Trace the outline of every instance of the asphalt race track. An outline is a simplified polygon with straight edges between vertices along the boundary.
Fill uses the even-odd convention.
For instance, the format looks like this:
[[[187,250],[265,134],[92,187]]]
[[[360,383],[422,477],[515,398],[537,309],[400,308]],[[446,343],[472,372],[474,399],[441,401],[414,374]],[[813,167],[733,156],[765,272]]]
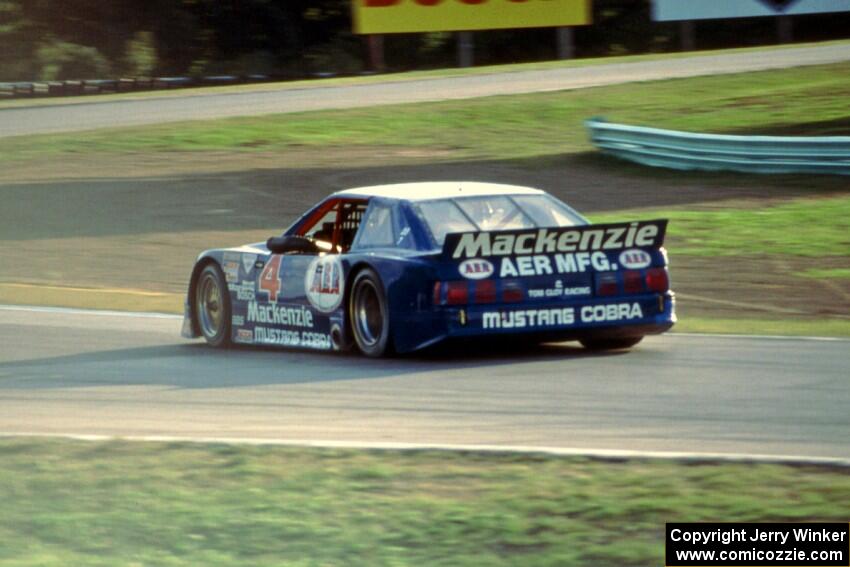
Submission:
[[[849,341],[668,335],[650,338],[629,353],[593,355],[570,343],[504,353],[480,351],[375,361],[360,356],[246,348],[222,351],[179,338],[180,318],[0,308],[0,434],[57,434],[239,438],[380,443],[470,444],[809,456],[850,458],[850,347]]]
[[[456,77],[373,83],[354,86],[318,87],[172,97],[163,96],[137,100],[118,100],[26,108],[0,108],[0,137],[29,134],[75,131],[108,127],[140,125],[179,121],[370,106],[573,89],[622,83],[752,71],[831,63],[850,60],[850,46],[843,44],[712,55],[534,71],[510,72]]]

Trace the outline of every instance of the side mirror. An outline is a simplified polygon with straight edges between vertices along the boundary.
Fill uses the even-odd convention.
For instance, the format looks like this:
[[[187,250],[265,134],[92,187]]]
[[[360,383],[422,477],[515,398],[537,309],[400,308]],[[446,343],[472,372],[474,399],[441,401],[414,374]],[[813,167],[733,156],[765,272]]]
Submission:
[[[279,254],[295,253],[312,254],[317,254],[323,250],[311,239],[303,236],[291,235],[293,236],[282,236],[269,238],[266,244],[268,248],[272,253]]]

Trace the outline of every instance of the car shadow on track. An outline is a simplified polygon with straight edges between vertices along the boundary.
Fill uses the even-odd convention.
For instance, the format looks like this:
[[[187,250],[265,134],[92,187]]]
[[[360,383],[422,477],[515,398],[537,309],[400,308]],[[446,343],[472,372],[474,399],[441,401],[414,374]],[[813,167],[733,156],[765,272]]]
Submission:
[[[586,358],[607,358],[622,355],[624,351],[602,352],[589,351],[573,343],[563,343],[539,345],[500,343],[494,346],[483,343],[458,344],[411,355],[372,360],[355,353],[325,353],[257,347],[239,347],[228,349],[214,349],[201,342],[116,349],[0,363],[0,390],[156,385],[178,388],[233,388],[254,386],[314,383],[396,377],[428,372],[453,371],[512,365],[517,366],[517,377],[522,376],[522,365],[552,361],[568,362]]]

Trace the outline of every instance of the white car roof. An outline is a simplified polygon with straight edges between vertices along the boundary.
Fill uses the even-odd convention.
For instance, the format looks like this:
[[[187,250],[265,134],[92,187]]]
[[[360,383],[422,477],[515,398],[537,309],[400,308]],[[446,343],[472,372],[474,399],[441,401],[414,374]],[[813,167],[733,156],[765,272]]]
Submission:
[[[535,195],[544,194],[542,190],[526,187],[502,184],[462,181],[457,182],[423,182],[394,184],[362,187],[349,189],[338,192],[334,195],[343,196],[354,196],[377,197],[416,201],[471,196],[508,195]]]

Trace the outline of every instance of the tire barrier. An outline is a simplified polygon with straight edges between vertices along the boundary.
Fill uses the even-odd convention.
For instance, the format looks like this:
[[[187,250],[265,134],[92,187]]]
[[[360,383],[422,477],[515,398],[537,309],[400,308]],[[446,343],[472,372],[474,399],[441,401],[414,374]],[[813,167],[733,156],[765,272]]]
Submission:
[[[592,118],[585,123],[595,146],[605,153],[630,161],[645,165],[683,170],[728,171],[769,174],[808,173],[850,175],[850,136],[814,137],[740,136],[692,133],[610,123],[601,118]]]
[[[138,91],[159,90],[192,87],[243,84],[267,82],[278,79],[269,76],[256,74],[245,76],[226,75],[195,78],[189,77],[145,77],[110,79],[52,81],[22,82],[8,82],[0,83],[0,100],[6,99],[99,94],[122,93]]]

